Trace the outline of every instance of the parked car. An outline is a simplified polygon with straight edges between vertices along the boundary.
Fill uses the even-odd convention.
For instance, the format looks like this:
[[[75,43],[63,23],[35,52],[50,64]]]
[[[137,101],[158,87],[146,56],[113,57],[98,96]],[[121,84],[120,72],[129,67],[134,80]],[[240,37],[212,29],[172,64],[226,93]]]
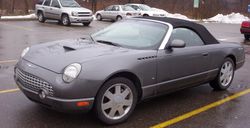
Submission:
[[[140,12],[139,12],[135,10],[131,7],[126,5],[113,5],[109,6],[103,10],[98,11],[96,12],[96,16],[97,20],[101,21],[103,19],[110,19],[116,21],[117,21],[127,18],[131,17],[140,16]]]
[[[68,26],[72,23],[81,23],[85,26],[89,26],[93,19],[92,12],[91,10],[81,7],[76,1],[72,0],[43,0],[43,2],[38,2],[40,3],[36,4],[36,14],[38,18],[39,22],[41,22],[43,23],[48,19],[58,20],[61,23],[66,26]]]
[[[245,63],[245,56],[243,47],[239,44],[235,43],[220,43],[214,38],[204,26],[193,22],[177,19],[153,17],[146,17],[144,18],[131,18],[117,22],[106,28],[94,34],[88,39],[72,39],[41,44],[24,49],[19,60],[14,69],[15,73],[14,77],[17,84],[20,89],[29,99],[52,109],[63,111],[88,111],[93,109],[99,119],[105,123],[110,124],[120,123],[126,120],[132,113],[135,108],[136,104],[142,100],[178,90],[203,84],[208,82],[215,90],[224,90],[231,86],[234,76],[235,70],[240,68]]]
[[[140,12],[142,16],[146,16],[161,17],[166,17],[166,14],[164,12],[158,11],[154,9],[153,9],[147,5],[143,4],[125,4],[131,7]]]
[[[240,32],[241,30],[242,35],[243,33],[245,38],[247,40],[249,40],[250,36],[250,21],[245,21],[243,23],[242,21]]]

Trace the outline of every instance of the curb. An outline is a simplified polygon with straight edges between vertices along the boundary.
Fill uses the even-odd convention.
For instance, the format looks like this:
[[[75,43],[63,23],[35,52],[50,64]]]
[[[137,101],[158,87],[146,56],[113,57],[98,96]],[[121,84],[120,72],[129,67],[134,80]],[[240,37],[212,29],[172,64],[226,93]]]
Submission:
[[[37,20],[37,18],[25,19],[19,19],[21,18],[13,19],[1,19],[0,17],[0,22],[3,21],[32,21]]]

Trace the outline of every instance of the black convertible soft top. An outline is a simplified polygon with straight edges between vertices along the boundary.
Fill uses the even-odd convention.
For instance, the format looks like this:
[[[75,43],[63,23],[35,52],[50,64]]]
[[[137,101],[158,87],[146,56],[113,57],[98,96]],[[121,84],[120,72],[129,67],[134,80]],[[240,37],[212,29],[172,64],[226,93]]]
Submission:
[[[197,33],[202,39],[206,45],[213,44],[217,44],[219,43],[212,35],[203,25],[193,22],[185,20],[178,19],[174,18],[160,17],[137,17],[135,18],[140,18],[153,20],[157,20],[163,22],[169,23],[172,24],[173,27],[176,28],[182,27],[191,29]]]

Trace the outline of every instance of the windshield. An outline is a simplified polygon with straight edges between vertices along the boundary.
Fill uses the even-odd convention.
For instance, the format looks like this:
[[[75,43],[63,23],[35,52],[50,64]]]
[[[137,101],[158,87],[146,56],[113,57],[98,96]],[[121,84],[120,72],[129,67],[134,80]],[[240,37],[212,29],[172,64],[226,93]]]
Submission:
[[[80,7],[80,6],[76,1],[72,0],[60,0],[62,6],[65,7]]]
[[[125,21],[118,22],[92,35],[92,36],[94,40],[104,42],[111,42],[122,47],[130,48],[135,49],[158,49],[165,35],[168,30],[168,26],[160,23],[151,22],[151,21],[131,20],[123,20]]]
[[[143,10],[141,11],[151,11],[152,10],[151,7],[150,7],[146,5],[141,4],[141,5],[138,6]]]
[[[123,11],[134,11],[136,10],[131,7],[126,5],[123,5],[122,8]]]

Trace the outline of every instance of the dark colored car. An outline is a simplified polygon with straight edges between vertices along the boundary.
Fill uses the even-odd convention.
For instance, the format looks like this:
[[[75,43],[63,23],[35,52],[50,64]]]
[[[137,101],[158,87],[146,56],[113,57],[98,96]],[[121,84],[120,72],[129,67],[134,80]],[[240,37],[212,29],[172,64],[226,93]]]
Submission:
[[[125,121],[132,113],[137,103],[145,99],[182,89],[208,83],[215,89],[220,90],[225,90],[230,86],[233,80],[235,70],[239,68],[244,64],[245,60],[244,50],[242,46],[236,43],[219,43],[208,31],[205,27],[199,24],[178,19],[145,17],[146,18],[132,18],[115,23],[108,27],[94,34],[88,39],[77,39],[58,41],[36,45],[25,49],[22,54],[20,59],[15,67],[15,73],[14,78],[21,91],[31,100],[56,110],[65,111],[87,111],[93,109],[99,119],[108,124],[115,124]]]
[[[245,38],[247,40],[249,40],[250,36],[250,21],[245,21],[243,23],[242,21],[240,32],[241,30],[242,35],[243,33]]]

